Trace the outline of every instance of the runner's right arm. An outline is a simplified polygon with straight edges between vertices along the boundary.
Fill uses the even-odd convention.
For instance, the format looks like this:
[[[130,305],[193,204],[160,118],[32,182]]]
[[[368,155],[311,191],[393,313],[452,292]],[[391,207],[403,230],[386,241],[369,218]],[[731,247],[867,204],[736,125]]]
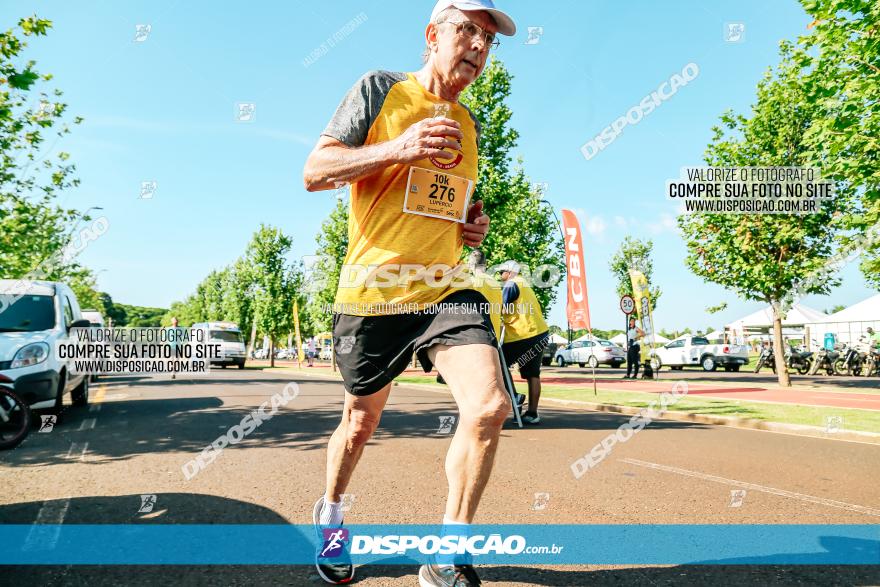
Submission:
[[[340,183],[352,183],[374,174],[391,165],[411,163],[431,156],[444,159],[452,159],[456,156],[443,148],[460,151],[461,147],[457,139],[463,138],[459,122],[448,118],[428,118],[415,123],[399,136],[387,142],[353,147],[323,134],[307,159],[303,172],[305,190],[310,192],[337,188]]]

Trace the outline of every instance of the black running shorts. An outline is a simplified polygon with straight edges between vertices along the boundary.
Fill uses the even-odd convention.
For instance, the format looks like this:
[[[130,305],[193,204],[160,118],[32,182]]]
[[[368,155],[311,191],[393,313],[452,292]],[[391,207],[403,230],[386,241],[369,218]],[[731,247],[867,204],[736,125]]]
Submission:
[[[462,290],[446,297],[432,308],[415,313],[375,316],[358,316],[335,313],[333,320],[333,335],[335,356],[342,375],[346,391],[356,396],[366,396],[379,391],[405,370],[414,352],[426,373],[434,367],[427,357],[427,349],[434,344],[453,346],[473,344],[485,344],[498,347],[488,312],[488,302],[482,294],[472,290]]]
[[[543,352],[549,341],[549,331],[535,336],[521,340],[503,344],[502,348],[507,366],[511,368],[517,363],[520,374],[523,378],[539,377]]]

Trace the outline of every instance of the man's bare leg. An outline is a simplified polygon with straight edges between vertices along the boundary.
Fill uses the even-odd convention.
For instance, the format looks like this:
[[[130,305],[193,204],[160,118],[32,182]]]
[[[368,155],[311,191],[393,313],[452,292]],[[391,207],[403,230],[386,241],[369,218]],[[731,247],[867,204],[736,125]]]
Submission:
[[[446,519],[464,523],[471,523],[475,515],[481,496],[490,476],[501,430],[506,419],[511,410],[511,404],[504,386],[497,348],[489,345],[477,344],[457,346],[434,345],[428,349],[428,356],[446,381],[458,406],[459,422],[447,454],[445,466],[449,487],[446,508]]]
[[[338,502],[345,491],[365,446],[378,425],[391,388],[390,383],[381,390],[368,396],[355,396],[346,392],[341,422],[330,438],[328,445],[326,483],[326,497],[333,502]]]

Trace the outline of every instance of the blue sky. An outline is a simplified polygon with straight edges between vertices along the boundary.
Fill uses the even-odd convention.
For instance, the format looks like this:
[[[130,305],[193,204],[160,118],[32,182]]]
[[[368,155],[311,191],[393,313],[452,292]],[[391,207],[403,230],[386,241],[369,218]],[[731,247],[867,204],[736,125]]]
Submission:
[[[213,2],[40,2],[12,0],[0,5],[0,25],[8,29],[19,17],[35,13],[55,23],[49,37],[32,40],[26,54],[64,90],[70,112],[87,120],[57,146],[71,152],[83,184],[62,197],[61,204],[83,210],[101,205],[110,230],[82,253],[82,262],[99,272],[99,286],[118,302],[163,307],[186,296],[210,270],[224,266],[240,255],[260,222],[273,224],[294,237],[294,257],[314,253],[317,228],[333,206],[331,193],[305,193],[300,174],[307,155],[344,93],[363,72],[373,69],[412,71],[420,67],[424,28],[434,3],[429,0],[366,2],[254,2],[221,8]],[[548,198],[556,207],[577,209],[583,227],[593,326],[612,329],[623,323],[607,262],[625,235],[654,239],[656,283],[664,291],[654,318],[658,328],[720,326],[761,307],[692,275],[684,265],[685,247],[674,229],[675,205],[663,199],[665,180],[678,176],[680,167],[701,164],[710,129],[726,108],[745,111],[754,99],[755,85],[769,65],[776,63],[778,42],[805,33],[809,19],[795,0],[701,2],[537,2],[523,0],[499,2],[518,22],[517,37],[503,37],[497,54],[515,76],[510,104],[526,171],[533,181],[549,183]],[[689,62],[698,63],[699,76],[588,162],[578,148]],[[871,295],[854,264],[842,271],[843,285],[828,297],[807,297],[803,302],[818,309],[852,304]],[[302,63],[320,44],[362,13],[367,19],[310,66]],[[746,24],[743,42],[726,43],[722,32],[729,21]],[[236,102],[256,103],[254,122],[235,121]],[[551,323],[564,324],[563,292],[548,316]],[[153,199],[138,199],[142,181],[158,182]],[[525,44],[529,27],[544,27],[538,44]],[[146,41],[134,42],[137,24],[151,25]],[[710,316],[703,309],[727,301],[726,311]]]

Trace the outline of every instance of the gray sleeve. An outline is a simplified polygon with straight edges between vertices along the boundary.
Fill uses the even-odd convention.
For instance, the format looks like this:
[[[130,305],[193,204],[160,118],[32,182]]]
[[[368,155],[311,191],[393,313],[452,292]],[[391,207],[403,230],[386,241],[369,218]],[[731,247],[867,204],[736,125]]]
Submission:
[[[360,78],[344,97],[322,135],[333,138],[349,146],[354,147],[362,146],[366,141],[369,130],[380,111],[388,93],[394,84],[407,79],[404,73],[381,71],[370,71]]]

